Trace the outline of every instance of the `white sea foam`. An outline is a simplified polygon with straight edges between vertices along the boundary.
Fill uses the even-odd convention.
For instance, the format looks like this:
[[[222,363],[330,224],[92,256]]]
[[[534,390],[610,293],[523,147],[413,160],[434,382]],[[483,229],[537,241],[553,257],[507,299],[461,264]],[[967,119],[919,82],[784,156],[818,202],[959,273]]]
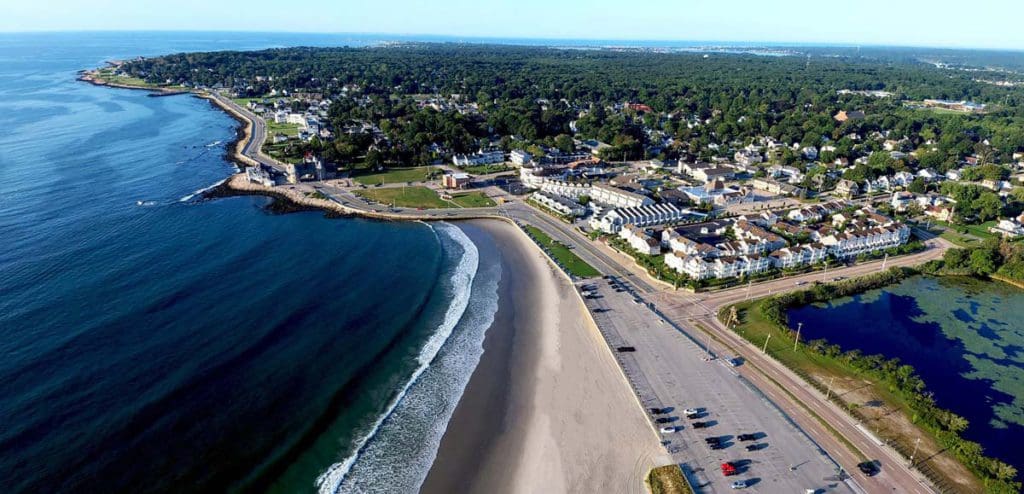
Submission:
[[[215,188],[226,182],[227,179],[225,178],[207,187],[199,189],[179,199],[179,202],[187,202],[191,200],[197,196],[201,195],[206,192]]]
[[[443,243],[461,247],[462,253],[450,279],[451,300],[440,326],[424,345],[417,357],[418,367],[400,392],[356,444],[355,453],[330,467],[318,477],[316,484],[321,494],[374,491],[385,488],[394,492],[415,491],[423,482],[433,461],[448,421],[483,351],[482,343],[485,331],[491,324],[497,308],[497,273],[487,277],[489,294],[477,294],[471,298],[479,267],[479,251],[461,229],[446,224],[433,227]]]

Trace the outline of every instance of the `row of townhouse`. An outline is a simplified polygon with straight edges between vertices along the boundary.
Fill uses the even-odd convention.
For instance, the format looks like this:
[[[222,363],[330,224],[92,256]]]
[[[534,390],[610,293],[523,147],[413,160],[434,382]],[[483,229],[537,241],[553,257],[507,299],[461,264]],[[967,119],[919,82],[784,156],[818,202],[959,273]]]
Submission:
[[[578,200],[581,197],[591,195],[591,184],[570,182],[554,179],[544,179],[538,184],[538,188],[542,191],[549,194]]]
[[[700,280],[714,278],[726,278],[757,274],[768,271],[773,266],[770,257],[758,255],[751,255],[722,257],[707,259],[694,255],[689,255],[676,252],[671,252],[665,256],[665,264],[680,273],[687,274],[691,279]]]
[[[600,218],[595,217],[591,220],[590,227],[608,233],[617,233],[626,225],[631,224],[638,227],[651,227],[683,222],[691,217],[690,213],[671,204],[654,204],[637,207],[613,209]]]
[[[832,201],[825,203],[812,205],[792,210],[787,213],[787,218],[793,221],[805,223],[812,223],[820,221],[828,216],[839,212],[846,208],[845,204],[837,201]]]
[[[583,216],[586,212],[586,208],[574,200],[567,197],[542,191],[539,191],[532,194],[531,198],[538,203],[560,214],[567,216]]]
[[[642,228],[627,223],[622,229],[619,234],[620,238],[625,239],[632,249],[638,252],[649,255],[658,255],[660,252],[660,242],[646,231]]]
[[[620,208],[638,208],[644,206],[654,205],[654,201],[649,197],[615,187],[600,184],[591,185],[590,196],[592,200],[611,207]]]
[[[467,155],[465,154],[456,154],[453,158],[453,164],[457,166],[468,166],[501,163],[505,161],[505,155],[503,151],[499,150],[495,150],[489,151],[481,150],[476,153]]]
[[[780,269],[790,269],[802,266],[815,264],[823,261],[827,258],[829,251],[827,247],[819,243],[812,243],[779,249],[769,255],[774,266]]]
[[[841,232],[836,231],[825,235],[818,235],[816,240],[829,248],[829,252],[839,258],[846,258],[899,246],[907,242],[910,236],[910,228],[902,224],[895,224],[891,226],[880,226],[860,228],[851,228]]]

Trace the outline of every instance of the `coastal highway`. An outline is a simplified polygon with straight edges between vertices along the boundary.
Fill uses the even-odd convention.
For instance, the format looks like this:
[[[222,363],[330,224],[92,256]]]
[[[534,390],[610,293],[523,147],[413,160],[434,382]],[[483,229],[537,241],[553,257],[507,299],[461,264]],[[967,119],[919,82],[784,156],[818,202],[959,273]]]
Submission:
[[[250,122],[252,126],[250,138],[245,140],[241,151],[244,156],[280,172],[284,173],[284,164],[262,153],[262,147],[266,141],[268,133],[265,120],[237,104],[232,100],[216,92],[211,92],[210,95],[220,106],[228,108]]]

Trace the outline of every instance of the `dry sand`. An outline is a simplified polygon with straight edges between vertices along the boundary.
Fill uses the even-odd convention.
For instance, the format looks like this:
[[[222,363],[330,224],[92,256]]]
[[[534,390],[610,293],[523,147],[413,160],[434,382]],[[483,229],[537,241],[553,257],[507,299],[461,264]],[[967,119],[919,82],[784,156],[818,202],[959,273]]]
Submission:
[[[570,283],[517,228],[501,221],[473,222],[490,233],[502,248],[502,278],[499,290],[500,304],[494,325],[488,330],[484,353],[449,424],[433,466],[421,490],[428,493],[477,492],[496,493],[645,492],[643,480],[649,468],[671,462],[619,368]]]

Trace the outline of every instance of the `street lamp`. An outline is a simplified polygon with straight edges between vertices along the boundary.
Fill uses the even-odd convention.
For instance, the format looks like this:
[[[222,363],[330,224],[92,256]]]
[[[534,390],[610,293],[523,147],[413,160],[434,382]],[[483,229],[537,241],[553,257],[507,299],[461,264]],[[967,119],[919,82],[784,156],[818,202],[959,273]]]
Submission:
[[[769,333],[766,338],[765,342],[763,346],[762,353],[766,353],[767,346],[771,336],[771,333]]]
[[[915,446],[912,454],[910,457],[910,462],[909,467],[913,469],[914,463],[914,459],[918,450],[918,448],[920,441],[920,437],[918,437],[915,442]]]
[[[799,343],[802,326],[802,322],[798,323],[798,329],[794,343],[794,348],[793,346],[794,353],[797,349],[798,343]]]

